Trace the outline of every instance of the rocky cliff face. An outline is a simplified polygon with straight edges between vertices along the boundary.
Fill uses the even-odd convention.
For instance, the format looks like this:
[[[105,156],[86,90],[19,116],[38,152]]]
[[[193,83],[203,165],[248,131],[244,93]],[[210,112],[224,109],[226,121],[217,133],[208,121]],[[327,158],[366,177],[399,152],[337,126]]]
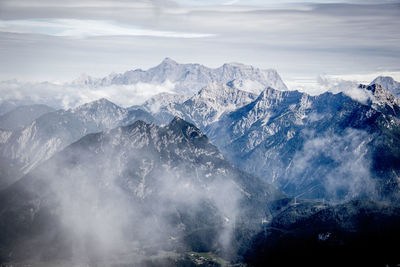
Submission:
[[[378,84],[386,90],[388,91],[396,97],[399,98],[400,96],[400,83],[396,81],[391,77],[385,76],[380,76],[376,78],[369,84],[371,85]]]

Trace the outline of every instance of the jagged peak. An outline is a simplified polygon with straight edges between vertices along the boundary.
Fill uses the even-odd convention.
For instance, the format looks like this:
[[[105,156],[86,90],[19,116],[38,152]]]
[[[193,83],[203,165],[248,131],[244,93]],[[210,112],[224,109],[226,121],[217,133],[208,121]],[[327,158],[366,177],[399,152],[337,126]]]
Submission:
[[[252,98],[256,98],[258,94],[251,92],[243,90],[240,88],[238,88],[233,85],[230,86],[226,84],[214,82],[214,83],[209,84],[198,91],[196,95],[190,99],[210,99],[213,101],[217,99],[222,99],[229,98],[236,94],[245,96],[246,95]]]
[[[230,63],[226,63],[219,67],[215,68],[211,68],[203,65],[190,63],[186,64],[181,64],[166,56],[159,65],[152,67],[147,70],[135,69],[127,71],[121,74],[113,74],[99,79],[95,78],[85,77],[77,85],[98,86],[107,86],[115,84],[135,84],[140,82],[147,83],[158,83],[171,82],[175,86],[170,90],[189,96],[194,94],[196,89],[200,88],[211,81],[218,81],[222,83],[226,83],[233,79],[237,79],[242,80],[243,86],[235,88],[258,94],[266,86],[271,86],[280,90],[287,90],[287,88],[276,70],[270,69],[262,69],[254,66],[236,62]]]
[[[134,128],[146,128],[151,126],[152,125],[142,120],[137,120],[131,124],[127,126],[122,126],[121,128],[129,129],[130,130]]]
[[[390,76],[379,76],[377,77],[369,84],[372,85],[376,83],[382,82],[383,81],[387,83],[396,83],[396,81]]]
[[[247,91],[237,87],[234,82],[236,80],[232,80],[232,81],[227,83],[227,84],[215,82],[208,85],[199,90],[196,96],[202,98],[216,98],[225,97],[229,94],[236,93],[240,93],[244,95],[246,94],[255,98],[257,94],[253,92]]]
[[[175,116],[171,122],[166,126],[167,129],[172,130],[175,134],[182,135],[186,138],[190,140],[201,138],[208,140],[204,133],[194,125],[188,122],[177,116]]]
[[[104,107],[110,107],[123,109],[121,107],[105,98],[102,98],[86,103],[77,107],[71,110],[76,111],[88,109]]]
[[[174,117],[168,125],[168,126],[172,126],[178,124],[180,124],[185,123],[190,124],[178,116],[174,116]]]
[[[92,104],[107,105],[116,105],[116,104],[105,98],[100,98],[98,99],[93,101],[88,103],[88,104]]]
[[[282,92],[282,91],[277,90],[271,87],[267,87],[263,90],[262,90],[258,97],[259,98],[264,98],[269,95],[274,94],[278,94]]]
[[[378,91],[385,92],[389,93],[386,89],[382,87],[383,86],[377,83],[373,83],[375,84],[365,85],[360,84],[359,87],[360,88],[370,91],[374,94]]]
[[[247,65],[242,63],[236,62],[233,62],[229,63],[225,63],[219,68],[225,71],[270,71],[268,70],[263,70],[259,68],[255,67],[251,65]]]
[[[392,77],[388,76],[379,76],[373,80],[370,84],[370,85],[377,84],[381,85],[382,87],[393,94],[394,96],[399,97],[400,97],[400,82],[395,81]]]
[[[179,65],[179,63],[169,57],[164,58],[163,61],[159,64],[162,65]]]
[[[395,105],[399,107],[400,107],[400,101],[394,96],[392,92],[388,90],[378,83],[370,85],[360,85],[359,88],[366,90],[371,92],[373,96],[372,101],[372,103],[380,105],[386,105],[392,108],[393,109]]]
[[[161,110],[160,109],[171,105],[180,104],[187,100],[188,96],[183,95],[174,93],[167,92],[164,92],[157,94],[146,100],[141,106],[147,110],[149,110],[154,113],[156,113]],[[128,108],[132,110],[133,107]]]
[[[223,64],[223,66],[227,67],[231,66],[232,67],[246,67],[246,66],[250,67],[249,65],[245,65],[245,64],[238,62],[231,62]]]
[[[152,98],[156,98],[167,97],[172,96],[170,97],[180,96],[179,94],[172,92],[162,92],[157,94],[153,96],[152,97]]]
[[[157,131],[158,131],[163,128],[151,122],[147,122],[141,119],[139,119],[135,121],[129,124],[130,125],[122,126],[118,127],[111,130],[112,131],[122,132],[126,134],[131,134],[138,131],[143,133],[144,132],[149,132],[154,130]]]
[[[174,116],[174,117],[171,121],[166,127],[170,129],[176,127],[185,128],[190,127],[195,129],[199,131],[200,133],[200,131],[194,124],[190,123],[183,119],[178,116]]]
[[[271,87],[267,87],[259,94],[255,101],[262,101],[268,99],[272,99],[276,100],[284,96],[287,97],[296,97],[300,98],[305,97],[309,97],[309,95],[305,93],[297,91],[298,90],[288,91],[282,91],[275,89]]]
[[[256,67],[255,66],[242,63],[238,62],[232,62],[228,63],[224,63],[220,68],[236,68],[244,70],[250,70],[255,71],[253,70],[260,71],[265,71],[270,72],[276,75],[279,75],[277,70],[272,68],[265,69]]]

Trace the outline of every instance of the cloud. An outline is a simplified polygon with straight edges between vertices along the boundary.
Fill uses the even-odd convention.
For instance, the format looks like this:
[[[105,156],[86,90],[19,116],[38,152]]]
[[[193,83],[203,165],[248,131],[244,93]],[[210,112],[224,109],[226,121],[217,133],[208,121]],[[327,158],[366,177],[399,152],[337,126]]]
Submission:
[[[232,241],[232,234],[235,229],[235,220],[244,208],[238,206],[243,197],[237,185],[225,174],[219,174],[217,169],[206,167],[198,163],[192,164],[190,160],[171,163],[166,159],[161,161],[158,153],[146,142],[142,143],[141,138],[127,137],[136,134],[134,130],[128,134],[114,128],[114,134],[109,136],[110,140],[94,144],[96,148],[76,145],[68,148],[48,161],[33,174],[47,182],[51,193],[47,200],[51,203],[57,203],[55,215],[60,221],[65,235],[59,234],[72,249],[73,260],[81,264],[89,259],[93,258],[99,261],[106,260],[110,262],[136,262],[160,250],[169,250],[189,246],[194,242],[199,246],[210,241],[220,243],[220,248],[229,249]],[[197,234],[201,236],[204,229],[208,240],[196,239]],[[154,128],[151,132],[152,138],[157,139],[157,133]],[[45,250],[35,252],[35,255],[46,254]],[[155,141],[156,147],[164,151],[162,146]],[[133,138],[128,142],[125,138]],[[120,141],[124,146],[117,145]],[[41,208],[46,209],[45,204]]]
[[[112,71],[123,71],[128,59],[139,67],[148,67],[168,55],[182,62],[197,62],[211,66],[218,66],[225,62],[237,61],[265,68],[275,68],[286,77],[305,75],[314,77],[322,72],[339,75],[353,73],[388,71],[398,71],[400,22],[397,18],[400,7],[398,3],[370,1],[366,5],[358,1],[312,3],[286,3],[278,4],[274,0],[270,6],[263,1],[240,2],[218,1],[207,1],[206,6],[196,1],[133,1],[70,1],[66,3],[59,1],[13,1],[5,0],[0,3],[0,16],[4,32],[5,25],[15,33],[0,33],[0,57],[4,60],[0,72],[6,79],[23,76],[48,76],[60,79],[74,71],[76,76],[83,72],[89,72],[93,76],[104,75]],[[82,36],[71,41],[70,36]],[[117,66],[111,70],[110,64]]]
[[[49,82],[37,83],[22,83],[15,80],[0,82],[0,103],[4,101],[8,101],[20,104],[29,104],[36,103],[45,104],[53,107],[66,109],[75,107],[82,104],[96,100],[100,98],[106,98],[115,103],[124,107],[128,107],[133,105],[140,104],[152,96],[164,92],[172,92],[174,88],[174,84],[168,81],[161,84],[155,84],[139,83],[131,85],[115,85],[99,87],[75,86],[77,85],[47,83]]]
[[[368,102],[373,96],[371,92],[360,88],[358,89],[359,83],[355,81],[344,80],[320,75],[317,79],[318,84],[327,91],[334,93],[338,93],[342,92],[352,98],[352,99],[364,104],[367,104]]]
[[[191,33],[167,31],[161,31],[136,28],[132,26],[116,23],[111,21],[95,20],[60,19],[44,19],[42,20],[14,20],[0,21],[0,31],[18,33],[36,33],[55,36],[85,37],[92,36],[147,36],[171,38],[201,38],[214,36],[213,34]]]
[[[341,134],[326,134],[323,136],[314,136],[311,133],[309,138],[304,144],[302,150],[295,153],[293,160],[293,166],[291,174],[292,179],[297,179],[305,176],[309,179],[318,179],[319,186],[322,186],[326,192],[327,198],[339,202],[367,195],[371,197],[376,196],[376,188],[375,182],[372,178],[370,172],[371,163],[368,154],[368,143],[369,139],[368,134],[364,131],[353,129],[347,129]],[[314,169],[318,169],[318,176],[311,177],[309,173]]]
[[[375,78],[380,75],[377,72],[372,74],[365,74],[359,75],[355,74],[335,76],[333,75],[320,75],[315,79],[306,78],[300,79],[296,81],[288,82],[289,88],[292,90],[296,90],[307,93],[311,95],[317,95],[321,94],[325,92],[330,92],[336,94],[342,92],[353,99],[363,104],[367,104],[369,100],[373,98],[372,92],[359,88],[359,84],[368,84]],[[398,77],[396,76],[400,74],[392,71],[389,76]]]

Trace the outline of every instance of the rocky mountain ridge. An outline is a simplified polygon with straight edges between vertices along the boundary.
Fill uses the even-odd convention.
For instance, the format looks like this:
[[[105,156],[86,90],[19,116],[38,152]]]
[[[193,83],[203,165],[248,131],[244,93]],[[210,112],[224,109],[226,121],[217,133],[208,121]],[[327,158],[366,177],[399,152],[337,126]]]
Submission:
[[[174,84],[174,92],[183,95],[190,96],[205,86],[214,83],[220,83],[225,84],[236,79],[237,86],[240,86],[242,90],[249,91],[253,93],[257,93],[265,87],[270,86],[280,90],[287,90],[286,86],[283,82],[276,70],[270,69],[264,70],[239,63],[227,63],[218,68],[212,69],[199,64],[180,64],[170,58],[165,58],[159,65],[145,71],[140,69],[131,70],[121,74],[111,74],[105,78],[96,79],[89,76],[83,79],[77,80],[71,84],[78,86],[84,85],[95,86],[126,85],[128,84],[145,83],[161,84],[168,82]]]
[[[127,125],[139,119],[149,122],[154,122],[155,120],[151,115],[142,110],[130,110],[120,107],[105,99],[98,100],[69,110],[62,110],[46,113],[34,120],[28,125],[23,128],[12,131],[2,131],[2,137],[0,145],[0,153],[2,160],[5,169],[12,170],[14,178],[7,175],[1,179],[1,188],[13,182],[56,153],[85,135],[91,133],[99,132],[108,128],[113,128],[120,125]]]

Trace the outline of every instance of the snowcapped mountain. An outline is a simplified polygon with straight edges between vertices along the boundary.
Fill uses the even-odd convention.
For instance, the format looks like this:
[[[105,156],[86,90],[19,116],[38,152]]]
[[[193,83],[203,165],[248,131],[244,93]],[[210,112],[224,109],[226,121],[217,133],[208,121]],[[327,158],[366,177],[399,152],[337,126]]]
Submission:
[[[313,96],[297,91],[288,91],[275,70],[263,70],[237,63],[226,64],[214,70],[198,64],[180,64],[168,58],[159,65],[146,71],[138,69],[97,79],[84,75],[70,84],[74,88],[82,86],[89,90],[104,86],[139,84],[174,84],[174,92],[154,95],[142,105],[123,108],[103,98],[71,109],[55,111],[40,107],[22,107],[0,117],[0,262],[28,262],[34,265],[81,265],[120,266],[141,264],[144,259],[164,257],[173,265],[203,264],[192,257],[198,252],[213,252],[235,262],[245,261],[263,266],[291,254],[291,259],[332,248],[342,250],[344,246],[353,252],[351,245],[373,239],[375,249],[384,248],[392,254],[393,250],[390,240],[399,241],[400,210],[394,206],[400,204],[400,100],[396,98],[399,84],[389,77],[378,77],[369,86],[338,83],[337,90],[349,89],[341,93],[328,92]],[[185,253],[178,261],[176,254]],[[371,202],[385,200],[388,204]]]
[[[142,108],[149,112],[153,114],[156,114],[162,112],[169,112],[173,113],[174,107],[176,104],[180,104],[187,100],[187,97],[182,95],[170,93],[161,93],[154,96],[152,97],[143,104],[139,106],[135,106],[132,108]]]
[[[21,174],[17,177],[13,177],[13,181],[28,172],[36,166],[73,142],[87,134],[101,131],[108,128],[113,128],[120,125],[128,125],[139,119],[150,122],[154,122],[154,118],[146,112],[141,110],[128,110],[120,107],[105,99],[101,99],[69,110],[60,110],[44,114],[23,128],[11,132],[3,132],[0,147],[0,154],[3,160],[11,161],[14,169]],[[2,177],[1,182],[1,186],[10,183],[9,178]]]
[[[221,115],[227,112],[230,112],[249,103],[255,99],[256,95],[252,93],[240,90],[228,85],[213,83],[203,88],[195,95],[184,102],[177,108],[178,114],[181,114],[185,119],[194,123],[203,130],[211,123],[218,120]]]
[[[276,71],[271,69],[264,70],[250,66],[238,63],[225,64],[220,67],[215,69],[209,68],[199,64],[180,64],[169,58],[165,58],[159,65],[146,71],[139,69],[128,71],[122,74],[114,74],[100,79],[96,79],[85,76],[73,82],[77,85],[106,86],[115,85],[122,85],[142,83],[161,84],[169,81],[175,85],[174,89],[175,93],[190,96],[205,86],[212,83],[221,83],[225,84],[236,79],[236,85],[242,90],[249,91],[253,93],[258,93],[264,88],[269,86],[281,90],[287,90],[286,86]]]
[[[370,169],[371,162],[382,162],[378,155],[383,147],[392,154],[385,154],[396,162],[398,156],[395,148],[389,144],[399,142],[398,134],[400,122],[399,115],[400,102],[390,93],[379,85],[363,86],[353,89],[351,97],[344,93],[329,93],[313,96],[296,91],[281,91],[270,88],[263,90],[259,96],[235,88],[232,82],[225,85],[215,83],[205,87],[196,94],[182,103],[173,100],[163,102],[160,113],[152,113],[153,116],[166,119],[165,124],[174,116],[179,116],[199,127],[233,164],[242,169],[265,179],[287,193],[295,196],[300,195],[306,198],[322,198],[333,201],[341,199],[350,199],[364,195],[375,199],[386,194],[388,198],[398,199],[397,186],[390,188],[387,183],[398,185],[397,179],[399,171],[396,164],[384,171],[384,175],[374,167]],[[360,100],[353,95],[363,96]]]
[[[37,104],[38,105],[20,106],[0,116],[0,129],[13,130],[26,126],[39,117],[44,114],[54,111],[54,109],[50,107],[45,105],[41,105]]]
[[[366,91],[371,93],[372,97],[370,97],[371,105],[376,109],[381,111],[386,114],[395,115],[393,116],[398,116],[400,111],[399,109],[400,105],[400,100],[394,96],[391,92],[385,89],[379,84],[373,84],[369,86],[361,85],[358,87]]]
[[[396,97],[399,98],[400,96],[400,83],[396,81],[391,77],[387,76],[380,76],[376,78],[369,84],[371,85],[378,84],[388,91]]]
[[[358,196],[367,195],[372,198],[383,197],[398,199],[398,182],[400,153],[397,148],[400,143],[400,121],[398,115],[398,104],[390,94],[382,92],[382,88],[378,86],[365,88],[374,93],[374,102],[369,105],[360,103],[341,93],[337,94],[327,93],[313,97],[296,91],[277,91],[269,87],[261,93],[256,100],[247,105],[221,117],[218,121],[208,126],[206,133],[230,161],[240,168],[265,179],[287,193],[308,198],[324,198],[330,200],[350,199]],[[394,164],[382,166],[383,157]],[[388,184],[394,185],[390,190]]]
[[[164,125],[169,123],[175,116],[184,117],[182,113],[179,110],[180,105],[187,100],[187,96],[177,94],[169,93],[161,93],[154,96],[149,99],[144,103],[142,105],[138,105],[130,107],[129,109],[141,109],[146,111],[153,115],[160,123]]]
[[[141,106],[134,106],[134,108],[141,108],[147,111],[157,118],[165,124],[169,122],[174,116],[178,116],[188,121],[193,123],[198,127],[204,131],[209,124],[219,119],[220,116],[225,113],[230,112],[247,104],[254,100],[256,96],[255,94],[235,88],[233,83],[232,82],[225,84],[213,83],[204,87],[191,97],[189,98],[178,98],[176,95],[164,94],[151,99]]]
[[[138,121],[128,126],[87,135],[63,150],[5,190],[0,192],[0,223],[3,227],[0,236],[0,258],[21,260],[29,259],[40,262],[64,260],[84,263],[93,259],[97,262],[110,261],[121,264],[126,260],[139,261],[146,255],[158,254],[160,250],[179,251],[183,249],[193,251],[209,251],[234,248],[235,240],[246,239],[250,229],[258,229],[262,222],[271,219],[273,207],[269,204],[286,196],[260,180],[233,167],[198,128],[176,117],[169,125],[162,127]]]

